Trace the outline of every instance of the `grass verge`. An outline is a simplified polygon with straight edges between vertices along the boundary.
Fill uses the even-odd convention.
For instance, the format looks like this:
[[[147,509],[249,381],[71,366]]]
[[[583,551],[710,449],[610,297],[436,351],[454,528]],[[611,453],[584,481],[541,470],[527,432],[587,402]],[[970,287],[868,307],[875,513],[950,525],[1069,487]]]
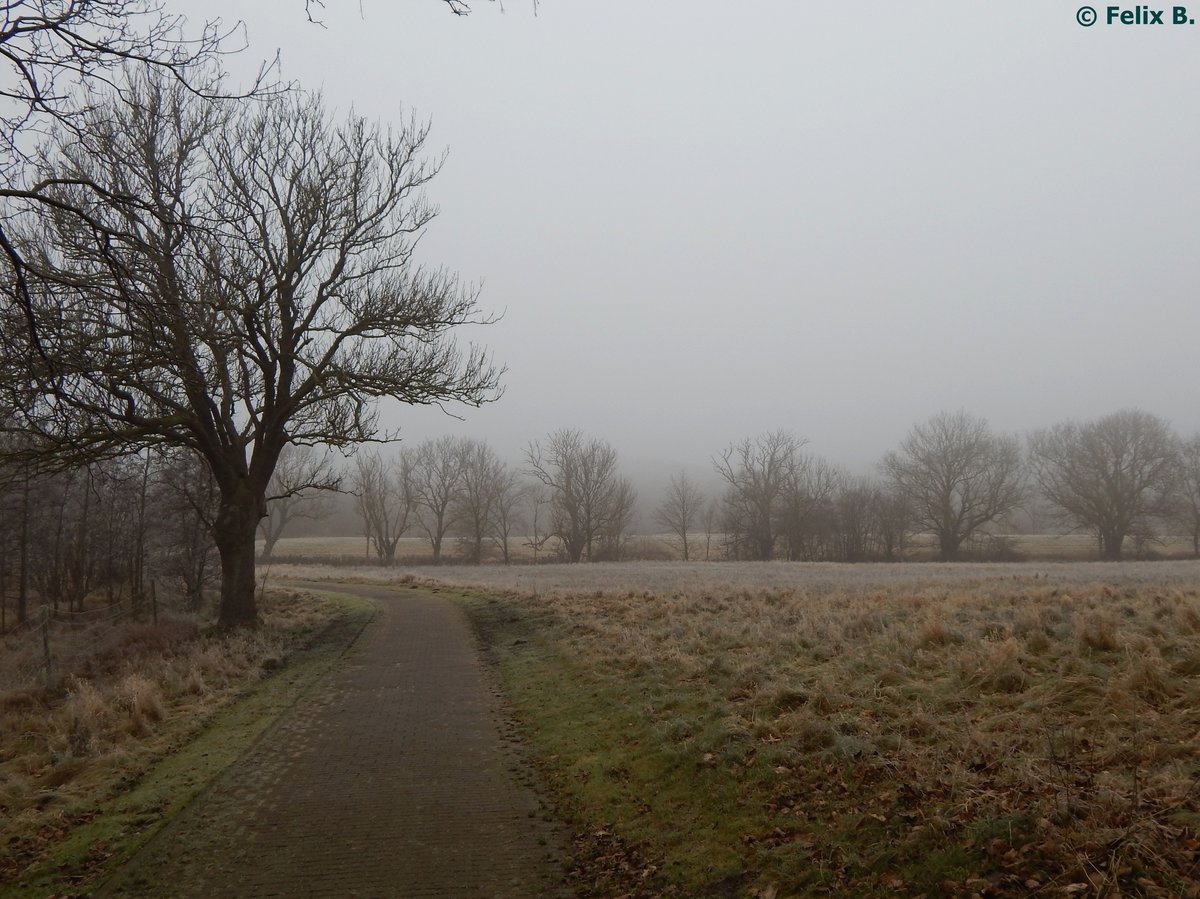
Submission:
[[[368,600],[337,594],[334,588],[319,597],[327,606],[322,625],[302,644],[284,648],[288,651],[267,656],[270,676],[228,684],[224,701],[165,715],[154,750],[118,756],[125,764],[110,764],[92,776],[90,796],[67,798],[49,823],[43,823],[38,857],[0,890],[4,896],[29,897],[92,895],[104,881],[271,728],[275,721],[316,683],[324,677],[373,617],[376,606]]]

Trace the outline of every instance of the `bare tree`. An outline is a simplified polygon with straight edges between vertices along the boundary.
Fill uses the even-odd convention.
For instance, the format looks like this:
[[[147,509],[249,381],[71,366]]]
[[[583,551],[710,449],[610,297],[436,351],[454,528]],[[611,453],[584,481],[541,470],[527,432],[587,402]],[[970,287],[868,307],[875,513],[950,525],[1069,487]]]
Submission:
[[[617,478],[612,489],[598,534],[599,547],[594,556],[591,548],[588,552],[589,560],[606,561],[619,561],[623,558],[636,505],[637,495],[630,481],[625,478]]]
[[[1070,421],[1032,434],[1029,442],[1030,458],[1040,490],[1065,519],[1096,534],[1103,559],[1120,559],[1126,535],[1148,530],[1150,517],[1169,514],[1172,508],[1172,495],[1179,469],[1177,442],[1167,421],[1141,410],[1129,409],[1081,425]]]
[[[417,503],[411,475],[411,452],[402,449],[390,462],[385,462],[378,453],[363,453],[356,456],[352,489],[363,523],[368,545],[374,549],[378,559],[389,566],[394,562],[398,543],[408,528]]]
[[[418,524],[430,541],[433,564],[440,564],[444,538],[457,521],[461,508],[459,504],[468,442],[448,436],[423,441],[413,453],[411,472]]]
[[[263,557],[271,558],[277,542],[291,522],[301,519],[315,520],[326,516],[330,510],[328,491],[337,490],[341,479],[334,473],[331,455],[311,446],[297,446],[289,444],[282,451],[268,486],[266,514],[259,525],[264,541]]]
[[[835,512],[832,506],[833,495],[842,481],[842,474],[824,459],[795,452],[789,468],[780,504],[778,530],[784,544],[787,560],[818,560],[826,554],[835,524]]]
[[[529,508],[530,533],[524,544],[532,550],[534,564],[537,564],[539,553],[553,536],[552,525],[551,491],[541,483],[536,483],[523,492]]]
[[[499,511],[499,506],[506,483],[511,481],[511,473],[487,443],[481,440],[468,439],[462,442],[460,481],[455,510],[467,561],[477,565],[483,560],[486,543],[494,531]],[[507,562],[507,530],[505,530],[505,545],[504,554]]]
[[[278,59],[264,63],[248,85],[230,92],[223,83],[220,65],[225,56],[242,51],[247,45],[245,26],[239,21],[228,27],[217,18],[196,27],[183,15],[172,13],[161,0],[10,0],[4,4],[0,32],[0,57],[9,64],[10,76],[0,91],[0,182],[0,255],[8,264],[8,295],[24,313],[31,343],[42,352],[24,252],[12,238],[5,215],[28,204],[46,203],[61,213],[77,215],[87,224],[96,222],[90,211],[95,202],[145,210],[145,199],[136,189],[114,189],[113,185],[70,175],[83,200],[75,206],[57,189],[59,179],[28,172],[29,150],[51,125],[73,132],[87,127],[84,114],[92,105],[79,99],[102,93],[106,86],[121,94],[130,78],[151,75],[175,81],[198,99],[270,97],[287,88],[272,79]],[[466,15],[471,9],[462,0],[442,0],[455,14]],[[304,8],[310,22],[324,0],[304,0]],[[21,138],[33,130],[34,140]]]
[[[881,465],[895,489],[904,495],[911,505],[916,523],[936,536],[942,560],[957,559],[961,545],[984,525],[1001,518],[1018,505],[1022,497],[1021,456],[1016,438],[994,435],[984,420],[961,411],[954,413],[943,412],[912,429],[897,451],[888,452]]]
[[[185,17],[168,12],[160,0],[12,0],[6,3],[0,27],[0,55],[9,67],[9,77],[0,91],[0,259],[4,259],[7,295],[21,313],[34,350],[45,353],[38,336],[38,317],[34,314],[27,255],[10,229],[11,216],[43,203],[60,213],[78,216],[84,222],[95,221],[90,210],[95,203],[141,208],[144,200],[127,186],[99,183],[75,173],[67,176],[75,188],[73,200],[59,190],[59,177],[31,165],[31,151],[50,129],[79,133],[86,127],[91,97],[102,95],[107,87],[117,96],[131,75],[151,73],[174,80],[199,99],[222,94],[219,65],[224,55],[245,48],[245,32],[240,22],[226,29],[216,20],[193,29]],[[266,95],[280,88],[268,78],[275,65],[262,65],[256,79],[239,96]]]
[[[179,85],[144,79],[133,88],[134,100],[89,113],[83,139],[64,139],[45,163],[65,180],[55,188],[74,209],[88,202],[68,182],[75,178],[141,197],[145,208],[95,206],[87,223],[44,206],[24,245],[38,254],[33,312],[45,354],[34,351],[5,328],[3,401],[16,411],[16,426],[35,435],[41,459],[64,466],[155,446],[179,446],[200,454],[217,480],[221,501],[213,531],[223,567],[220,621],[227,627],[256,621],[254,543],[271,476],[285,444],[318,443],[341,447],[378,437],[373,400],[386,395],[414,405],[456,401],[477,405],[497,397],[499,373],[482,350],[460,351],[450,336],[456,325],[478,321],[477,294],[443,271],[421,269],[411,261],[415,242],[435,214],[421,194],[438,167],[421,159],[427,130],[413,125],[391,134],[358,118],[335,128],[317,98],[292,94],[251,108],[200,102]]]
[[[495,485],[494,513],[492,523],[492,533],[501,551],[501,557],[504,564],[508,566],[511,562],[510,552],[512,539],[518,534],[523,520],[520,510],[527,500],[528,486],[521,483],[518,473],[504,464]]]
[[[725,498],[726,532],[733,539],[735,551],[752,559],[769,560],[773,558],[785,493],[793,476],[803,441],[784,431],[775,431],[731,445],[718,457],[714,458],[714,468],[728,486]]]
[[[586,557],[590,562],[595,556],[595,543],[598,537],[619,535],[627,525],[634,497],[631,485],[618,475],[616,450],[600,438],[588,438],[579,430],[563,429],[549,435],[544,443],[534,442],[526,451],[527,472],[548,489],[552,518],[551,532],[559,539],[568,560],[577,563]]]
[[[245,32],[241,22],[225,29],[220,22],[209,22],[193,30],[183,15],[169,13],[158,0],[12,0],[4,7],[4,18],[0,25],[0,51],[14,76],[0,93],[7,106],[0,118],[0,130],[9,153],[21,154],[16,137],[28,126],[41,127],[45,118],[69,122],[79,117],[79,107],[70,98],[80,90],[120,82],[131,65],[148,67],[169,74],[200,95],[215,84],[211,64],[227,53],[240,51],[245,45]]]
[[[698,486],[688,475],[685,470],[676,475],[671,477],[664,500],[659,505],[655,513],[656,520],[678,538],[681,544],[683,561],[690,561],[689,542],[689,534],[699,523],[705,504],[705,496]]]
[[[835,524],[833,538],[835,559],[847,562],[859,562],[867,560],[875,554],[878,543],[879,524],[877,515],[878,507],[879,487],[869,478],[856,478],[842,477],[834,492],[832,503]]]
[[[720,513],[720,503],[718,497],[712,497],[705,505],[702,512],[702,522],[705,540],[705,562],[710,561],[712,539]]]
[[[892,487],[881,486],[878,490],[875,499],[875,514],[878,530],[879,549],[884,560],[890,562],[902,560],[905,552],[914,517],[911,503],[906,495]]]
[[[1173,516],[1185,529],[1191,540],[1194,556],[1200,559],[1200,433],[1180,442],[1178,448],[1179,463],[1178,482],[1173,512]]]

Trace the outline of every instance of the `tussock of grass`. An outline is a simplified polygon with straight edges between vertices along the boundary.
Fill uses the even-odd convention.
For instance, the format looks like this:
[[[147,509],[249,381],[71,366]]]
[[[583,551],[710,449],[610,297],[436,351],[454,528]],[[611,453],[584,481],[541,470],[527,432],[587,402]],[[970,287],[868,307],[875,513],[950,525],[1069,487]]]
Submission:
[[[1200,568],[1172,564],[1157,581],[1143,572],[1101,584],[1087,579],[1098,571],[1082,566],[1048,580],[1040,570],[995,576],[977,567],[914,566],[891,584],[852,568],[841,585],[823,571],[821,584],[802,573],[791,587],[596,588],[580,585],[591,569],[545,574],[569,583],[472,603],[472,614],[500,660],[513,700],[567,803],[586,826],[604,824],[654,864],[653,889],[699,895],[736,879],[740,896],[775,889],[778,895],[841,894],[1200,896]]]
[[[47,685],[42,679],[40,634],[9,637],[0,661],[0,704],[0,883],[14,883],[75,825],[86,822],[96,801],[117,794],[169,748],[194,733],[218,711],[265,675],[264,660],[279,661],[308,641],[334,617],[335,605],[328,599],[272,591],[263,602],[263,627],[229,634],[203,631],[195,619],[160,616],[157,626],[146,622],[56,631],[51,636],[54,679]]]

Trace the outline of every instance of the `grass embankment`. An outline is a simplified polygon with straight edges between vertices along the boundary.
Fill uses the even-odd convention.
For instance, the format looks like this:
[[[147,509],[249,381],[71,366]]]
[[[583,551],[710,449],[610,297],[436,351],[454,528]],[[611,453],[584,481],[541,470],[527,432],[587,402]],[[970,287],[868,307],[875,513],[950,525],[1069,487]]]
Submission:
[[[374,604],[355,598],[274,591],[265,596],[260,629],[231,633],[201,629],[193,619],[160,619],[159,625],[137,624],[93,634],[92,651],[76,651],[69,667],[50,687],[9,691],[0,698],[0,893],[15,896],[79,895],[87,892],[124,861],[236,759],[336,661],[373,615]]]
[[[1200,877],[1200,589],[1150,583],[1104,586],[1009,577],[943,584],[864,585],[751,592],[563,593],[470,600],[466,607],[493,653],[522,725],[568,812],[585,835],[585,893],[705,896],[882,895],[1197,896]]]

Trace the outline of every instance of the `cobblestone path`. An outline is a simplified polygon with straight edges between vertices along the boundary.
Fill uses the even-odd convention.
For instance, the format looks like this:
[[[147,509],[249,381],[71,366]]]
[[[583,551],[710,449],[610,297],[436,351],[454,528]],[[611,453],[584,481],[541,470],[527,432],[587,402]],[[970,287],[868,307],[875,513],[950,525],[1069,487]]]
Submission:
[[[304,897],[515,897],[564,896],[560,862],[565,836],[540,801],[489,672],[480,661],[469,625],[457,605],[426,590],[324,585],[328,589],[374,598],[382,609],[332,676],[298,703],[237,764],[159,833],[98,896]]]

